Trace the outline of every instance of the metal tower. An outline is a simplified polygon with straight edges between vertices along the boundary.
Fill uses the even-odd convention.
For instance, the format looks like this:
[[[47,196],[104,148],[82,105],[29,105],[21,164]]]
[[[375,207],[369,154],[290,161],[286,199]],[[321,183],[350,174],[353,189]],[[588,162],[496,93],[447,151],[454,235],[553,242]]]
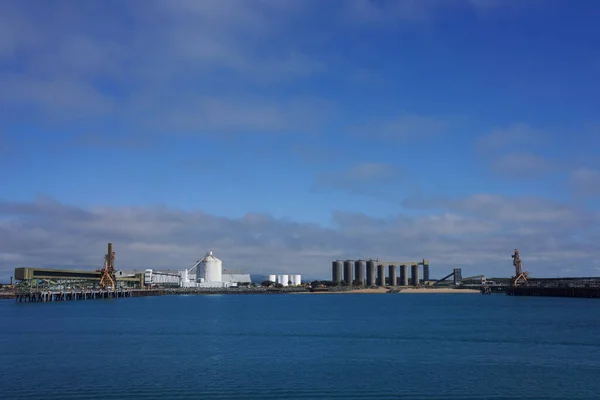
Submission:
[[[515,249],[514,253],[511,257],[513,258],[513,265],[515,268],[515,277],[513,281],[513,286],[517,286],[521,283],[527,283],[528,279],[528,272],[522,270],[522,262],[520,258],[519,250]]]

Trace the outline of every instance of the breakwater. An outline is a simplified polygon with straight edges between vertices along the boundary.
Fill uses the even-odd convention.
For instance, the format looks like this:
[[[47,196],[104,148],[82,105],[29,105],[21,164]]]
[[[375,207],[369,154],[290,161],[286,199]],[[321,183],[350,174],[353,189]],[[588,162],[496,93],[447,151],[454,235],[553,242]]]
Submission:
[[[532,287],[525,286],[521,287],[513,287],[507,288],[506,293],[507,295],[518,296],[531,296],[554,297],[564,297],[587,298],[600,298],[600,288],[596,287],[546,287],[540,286],[538,287],[534,286]]]

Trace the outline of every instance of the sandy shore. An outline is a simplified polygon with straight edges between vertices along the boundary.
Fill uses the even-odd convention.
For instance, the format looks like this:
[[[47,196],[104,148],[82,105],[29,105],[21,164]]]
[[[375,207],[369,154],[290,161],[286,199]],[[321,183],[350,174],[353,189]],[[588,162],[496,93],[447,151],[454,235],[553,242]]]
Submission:
[[[411,293],[426,294],[443,293],[450,294],[479,294],[481,291],[474,289],[463,289],[441,288],[404,288],[397,294],[413,294]],[[298,292],[293,294],[384,294],[389,292],[390,288],[378,288],[374,289],[363,289],[343,291],[333,291],[329,292],[325,291],[315,292]]]
[[[400,294],[409,293],[417,293],[422,294],[439,293],[462,294],[480,294],[480,291],[476,289],[463,289],[441,288],[421,288],[417,289],[413,288],[407,288],[401,290]]]
[[[386,293],[390,290],[386,288],[377,288],[375,289],[350,290],[346,291],[329,291],[307,292],[293,292],[289,294],[371,294]]]

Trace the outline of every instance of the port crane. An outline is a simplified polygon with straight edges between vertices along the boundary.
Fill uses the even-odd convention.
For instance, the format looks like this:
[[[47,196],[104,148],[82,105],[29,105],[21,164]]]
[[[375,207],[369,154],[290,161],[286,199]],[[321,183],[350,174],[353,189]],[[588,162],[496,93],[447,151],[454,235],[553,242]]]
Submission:
[[[522,270],[522,262],[520,258],[519,250],[515,249],[514,253],[511,257],[513,258],[513,265],[515,268],[515,278],[512,285],[517,286],[521,283],[528,283],[528,272]]]
[[[116,254],[113,250],[113,243],[108,243],[108,249],[107,253],[104,258],[104,264],[103,269],[100,270],[101,274],[100,283],[100,288],[113,290],[116,288],[115,281],[115,275],[114,262]]]

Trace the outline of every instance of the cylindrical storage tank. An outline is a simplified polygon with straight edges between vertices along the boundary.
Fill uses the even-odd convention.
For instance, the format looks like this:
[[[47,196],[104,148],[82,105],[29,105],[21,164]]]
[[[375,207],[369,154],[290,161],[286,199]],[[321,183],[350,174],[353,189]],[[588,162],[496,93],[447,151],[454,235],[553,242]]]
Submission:
[[[275,283],[277,282],[277,278],[275,274],[270,274],[269,276],[268,274],[268,278],[267,280],[271,282]]]
[[[366,282],[367,286],[375,286],[376,284],[376,279],[375,281],[376,273],[376,262],[370,259],[367,263],[367,273]]]
[[[365,283],[365,268],[366,264],[364,260],[359,260],[355,262],[355,280],[358,286],[363,286]]]
[[[385,286],[385,269],[384,265],[378,265],[377,268],[377,285],[380,286]]]
[[[423,266],[423,280],[424,282],[429,281],[429,264],[424,263]]]
[[[296,286],[295,277],[295,275],[294,274],[290,274],[289,277],[289,281],[291,286]]]
[[[412,265],[411,268],[411,282],[412,286],[419,286],[419,266],[417,265]]]
[[[297,286],[302,284],[301,275],[299,274],[295,274],[294,277],[294,285],[296,285]]]
[[[392,286],[397,286],[397,277],[396,266],[394,265],[389,265],[388,278],[389,276],[389,285]]]
[[[332,280],[335,284],[339,285],[342,279],[342,273],[343,265],[342,261],[337,260],[339,261],[334,261],[332,264]]]
[[[351,260],[347,260],[344,262],[343,279],[346,283],[346,284],[351,285],[352,283],[352,271],[354,262]]]
[[[401,265],[400,268],[400,282],[401,286],[408,286],[408,266],[406,265]]]
[[[204,279],[205,282],[218,282],[222,281],[222,261],[215,257],[211,250],[201,261],[199,265],[199,272],[197,275],[197,279],[205,278]]]
[[[179,276],[180,274],[180,286],[183,287],[185,283],[189,283],[188,270],[186,269],[183,270],[181,270]]]
[[[281,277],[281,282],[279,283],[285,287],[289,285],[289,276],[286,274],[282,274]]]

